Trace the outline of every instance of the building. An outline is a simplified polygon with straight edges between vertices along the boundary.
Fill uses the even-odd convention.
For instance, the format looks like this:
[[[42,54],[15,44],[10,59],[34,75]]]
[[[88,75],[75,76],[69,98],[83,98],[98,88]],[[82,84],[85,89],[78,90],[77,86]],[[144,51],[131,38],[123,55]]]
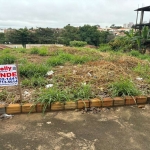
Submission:
[[[0,27],[0,33],[4,33],[4,29],[1,29]]]

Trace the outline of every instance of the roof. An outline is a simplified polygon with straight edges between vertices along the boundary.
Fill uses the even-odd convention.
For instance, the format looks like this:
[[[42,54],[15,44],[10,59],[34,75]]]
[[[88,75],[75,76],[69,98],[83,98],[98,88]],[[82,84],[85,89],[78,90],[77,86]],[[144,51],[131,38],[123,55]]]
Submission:
[[[134,11],[150,11],[150,6],[146,6],[146,7],[139,8]]]

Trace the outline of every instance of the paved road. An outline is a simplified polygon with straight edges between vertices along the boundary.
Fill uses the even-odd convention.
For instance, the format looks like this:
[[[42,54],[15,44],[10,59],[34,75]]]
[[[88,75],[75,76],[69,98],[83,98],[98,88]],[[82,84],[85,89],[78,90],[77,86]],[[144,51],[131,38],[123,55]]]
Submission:
[[[79,112],[72,111],[62,112],[53,112],[47,113],[44,117],[40,114],[32,114],[28,115],[24,114],[20,115],[15,115],[14,118],[0,121],[0,150],[150,150],[150,105],[146,105],[145,109],[141,109],[136,107],[123,107],[111,109],[102,109],[101,113],[95,114],[90,113],[82,114]]]

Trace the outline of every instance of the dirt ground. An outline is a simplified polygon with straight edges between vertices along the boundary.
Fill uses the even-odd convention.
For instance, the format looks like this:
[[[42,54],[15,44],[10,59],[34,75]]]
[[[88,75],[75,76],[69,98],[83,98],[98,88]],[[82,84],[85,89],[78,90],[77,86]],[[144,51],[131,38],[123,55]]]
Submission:
[[[0,122],[0,150],[111,150],[149,150],[150,142],[150,138],[149,134],[150,128],[150,105],[146,105],[143,109],[136,107],[138,106],[123,107],[109,108],[111,109],[103,108],[100,113],[94,114],[91,112],[83,114],[79,111],[77,112],[73,111],[69,111],[51,112],[44,115],[38,114],[34,114],[26,115],[28,114],[15,115],[12,119],[2,120]]]

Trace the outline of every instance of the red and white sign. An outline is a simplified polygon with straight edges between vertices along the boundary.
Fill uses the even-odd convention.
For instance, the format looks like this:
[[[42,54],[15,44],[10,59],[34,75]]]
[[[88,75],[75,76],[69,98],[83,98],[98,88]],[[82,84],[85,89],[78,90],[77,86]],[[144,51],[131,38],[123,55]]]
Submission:
[[[11,86],[18,85],[18,81],[17,70],[16,65],[12,64],[14,65],[0,65],[0,86]]]

